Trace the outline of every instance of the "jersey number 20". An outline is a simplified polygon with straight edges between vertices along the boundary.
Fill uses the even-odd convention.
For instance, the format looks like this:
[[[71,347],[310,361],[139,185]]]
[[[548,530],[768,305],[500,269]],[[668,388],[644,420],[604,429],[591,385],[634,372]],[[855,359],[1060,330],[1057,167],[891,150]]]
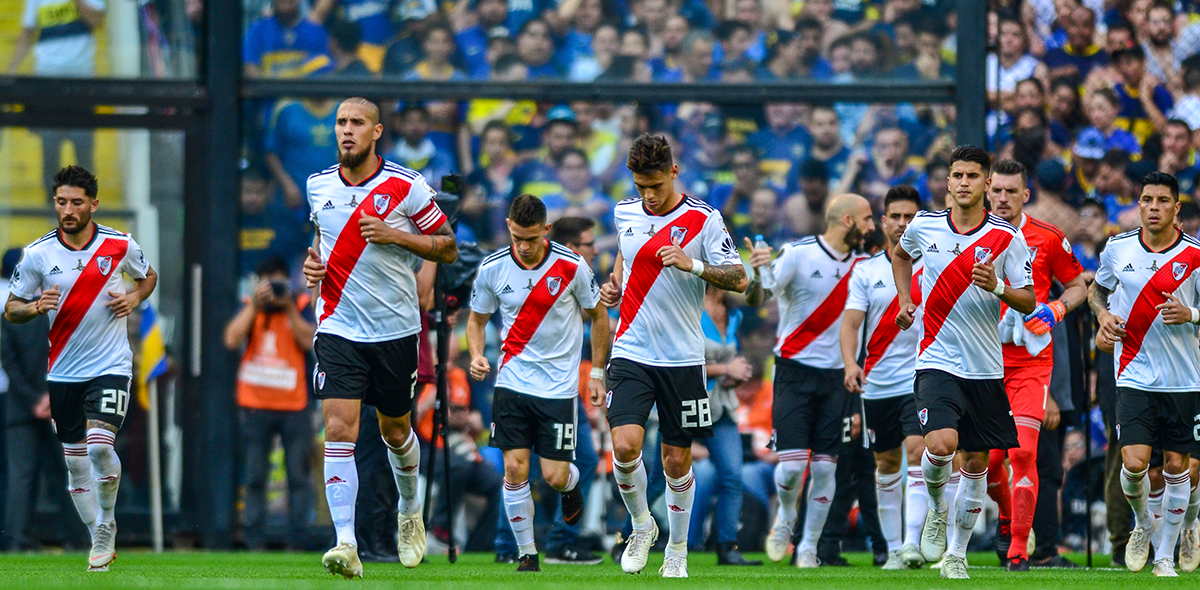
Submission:
[[[123,418],[126,416],[129,399],[129,395],[127,391],[115,389],[106,389],[102,391],[100,408],[101,413],[115,414]]]

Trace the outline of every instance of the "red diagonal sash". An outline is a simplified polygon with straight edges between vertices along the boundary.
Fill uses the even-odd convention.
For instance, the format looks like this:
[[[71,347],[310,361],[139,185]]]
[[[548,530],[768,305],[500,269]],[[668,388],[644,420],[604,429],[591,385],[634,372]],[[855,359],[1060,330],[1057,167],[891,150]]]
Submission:
[[[682,227],[687,230],[680,244],[681,248],[686,246],[701,233],[707,217],[703,212],[693,209],[682,214],[675,220],[659,231],[647,241],[637,253],[630,266],[630,270],[620,309],[620,321],[614,340],[619,339],[632,323],[639,311],[649,290],[665,268],[657,254],[658,250],[671,243],[671,228]]]
[[[855,260],[848,271],[839,281],[827,297],[795,330],[784,339],[779,355],[784,358],[790,358],[801,352],[814,340],[828,329],[844,312],[850,278],[858,260]]]
[[[323,310],[318,322],[323,321],[334,313],[341,299],[346,283],[368,242],[363,238],[359,224],[360,219],[366,216],[385,218],[407,197],[411,184],[396,175],[380,184],[369,194],[352,214],[338,235],[326,264],[326,275],[320,284],[320,293],[323,303]],[[378,212],[375,203],[376,194],[385,194],[389,197],[387,206],[382,213]]]
[[[49,353],[48,370],[52,369],[57,359],[104,287],[112,273],[116,272],[127,251],[128,241],[121,239],[106,238],[100,245],[66,295],[61,301],[49,333],[50,348]],[[98,260],[103,257],[111,257],[107,273],[102,272]]]
[[[1200,264],[1200,249],[1188,247],[1159,269],[1144,286],[1132,306],[1125,324],[1126,336],[1121,339],[1122,350],[1117,374],[1118,378],[1137,354],[1150,327],[1160,313],[1155,307],[1167,300],[1163,292],[1172,293],[1178,289],[1180,285]],[[1188,265],[1178,280],[1174,275],[1173,267],[1176,262]]]
[[[901,330],[895,321],[899,310],[899,299],[896,295],[885,310],[867,345],[867,357],[864,363],[864,374],[868,375],[873,367],[882,357],[898,335]],[[921,268],[913,275],[911,289],[912,304],[917,305],[921,304],[920,276],[925,268]]]
[[[524,350],[544,320],[546,316],[561,296],[566,293],[578,269],[578,263],[560,257],[537,281],[534,288],[527,296],[524,303],[514,320],[502,345],[504,356],[500,364],[501,367]],[[559,283],[556,291],[551,292],[550,281],[555,277],[559,278]],[[546,256],[551,255],[548,250]]]
[[[975,247],[990,248],[993,262],[1007,248],[1014,235],[999,228],[991,230],[978,240],[969,245],[967,249],[952,260],[940,274],[925,302],[924,319],[925,334],[920,344],[920,353],[934,342],[948,315],[968,287],[972,286],[972,270],[975,263]]]

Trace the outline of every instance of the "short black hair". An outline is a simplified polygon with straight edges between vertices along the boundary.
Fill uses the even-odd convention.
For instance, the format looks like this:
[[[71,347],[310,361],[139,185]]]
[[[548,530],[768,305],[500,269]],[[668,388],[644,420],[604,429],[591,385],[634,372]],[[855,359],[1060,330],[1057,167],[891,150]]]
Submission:
[[[815,180],[823,182],[829,182],[829,173],[828,169],[824,163],[814,158],[809,157],[802,161],[798,164],[797,175],[798,179]]]
[[[626,165],[631,172],[639,174],[651,174],[655,172],[669,172],[674,164],[671,147],[663,135],[657,135],[643,134],[634,140],[629,152]]]
[[[53,178],[52,195],[56,194],[58,189],[64,186],[68,186],[82,189],[89,198],[96,199],[98,192],[98,182],[96,177],[88,170],[78,165],[70,165],[57,172]]]
[[[594,228],[596,223],[595,220],[581,217],[563,217],[553,223],[550,233],[550,239],[555,242],[566,245],[573,244],[579,244],[583,233]]]
[[[1023,184],[1028,185],[1028,169],[1021,163],[1012,159],[1002,159],[996,163],[993,169],[993,175],[1020,175]]]
[[[521,194],[513,200],[507,217],[516,225],[522,227],[545,226],[547,218],[547,208],[540,198],[530,194]]]
[[[290,270],[285,260],[280,255],[268,255],[258,262],[256,266],[256,275],[260,277],[264,277],[272,274],[281,273],[287,276],[291,276]]]
[[[989,174],[992,166],[992,159],[989,153],[982,148],[973,145],[965,144],[956,147],[951,153],[950,162],[951,166],[958,161],[978,163],[983,170],[984,174]]]
[[[1113,148],[1106,152],[1100,162],[1102,164],[1114,169],[1128,166],[1131,160],[1130,154],[1124,150]]]
[[[1181,126],[1185,128],[1190,134],[1192,131],[1191,125],[1186,121],[1182,119],[1178,118],[1172,118],[1167,120],[1167,126]]]
[[[325,26],[326,31],[330,39],[334,41],[341,50],[349,52],[356,52],[362,43],[362,32],[361,27],[357,22],[340,18],[336,18],[330,20]]]
[[[1180,204],[1180,209],[1177,216],[1180,221],[1200,218],[1200,205],[1193,201],[1185,201]]]
[[[1141,182],[1143,189],[1148,186],[1164,186],[1169,188],[1174,200],[1178,202],[1179,194],[1179,187],[1177,179],[1172,175],[1159,171],[1154,171],[1147,174],[1143,177]]]
[[[566,158],[573,155],[578,156],[583,159],[585,164],[591,162],[586,153],[583,149],[576,147],[570,147],[566,149],[553,160],[555,167],[561,167]]]
[[[884,200],[884,209],[885,213],[892,203],[905,201],[914,203],[920,211],[922,204],[919,192],[914,187],[907,185],[899,185],[889,189],[886,194]]]

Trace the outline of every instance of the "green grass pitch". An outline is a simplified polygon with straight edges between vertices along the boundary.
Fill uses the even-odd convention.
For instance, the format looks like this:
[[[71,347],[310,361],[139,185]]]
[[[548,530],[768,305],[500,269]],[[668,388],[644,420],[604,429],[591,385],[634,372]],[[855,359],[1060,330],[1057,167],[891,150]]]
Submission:
[[[320,588],[392,588],[463,590],[494,590],[500,588],[580,590],[584,588],[662,588],[763,590],[781,590],[785,588],[856,590],[920,590],[950,588],[1034,590],[1132,590],[1130,584],[1156,584],[1148,569],[1136,575],[1123,570],[1037,570],[1023,574],[1011,574],[999,569],[994,555],[973,554],[968,561],[980,565],[969,570],[973,580],[959,583],[940,579],[936,570],[888,572],[869,566],[869,554],[848,554],[855,567],[801,570],[782,564],[740,568],[716,567],[714,554],[696,553],[689,558],[689,580],[664,580],[656,574],[663,554],[652,554],[645,573],[630,577],[609,561],[599,566],[544,565],[541,573],[517,573],[513,565],[494,565],[490,554],[463,555],[456,564],[450,565],[445,556],[430,556],[427,563],[411,571],[397,564],[365,564],[365,579],[349,582],[323,572],[318,554],[177,552],[155,555],[144,551],[132,550],[121,552],[110,573],[86,573],[86,554],[0,554],[0,588],[17,590],[58,589],[114,589],[157,588],[175,590],[195,588],[272,590],[300,590]],[[1176,587],[1200,588],[1200,572],[1160,583]],[[1096,558],[1096,566],[1108,566],[1106,555]],[[1072,556],[1081,563],[1083,556]]]

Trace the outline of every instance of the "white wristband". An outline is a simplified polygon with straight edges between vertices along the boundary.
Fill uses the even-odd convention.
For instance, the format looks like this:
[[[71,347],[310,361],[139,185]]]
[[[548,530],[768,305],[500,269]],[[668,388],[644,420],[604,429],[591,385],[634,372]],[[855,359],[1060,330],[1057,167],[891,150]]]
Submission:
[[[692,259],[693,266],[690,272],[698,277],[702,276],[705,269],[705,266],[703,262],[697,259]]]
[[[998,282],[996,287],[991,292],[998,297],[1002,297],[1005,291],[1005,284]]]
[[[604,368],[595,367],[590,370],[590,378],[604,380],[606,377],[606,372]]]
[[[1191,323],[1196,324],[1200,324],[1200,309],[1196,308],[1191,308]]]

